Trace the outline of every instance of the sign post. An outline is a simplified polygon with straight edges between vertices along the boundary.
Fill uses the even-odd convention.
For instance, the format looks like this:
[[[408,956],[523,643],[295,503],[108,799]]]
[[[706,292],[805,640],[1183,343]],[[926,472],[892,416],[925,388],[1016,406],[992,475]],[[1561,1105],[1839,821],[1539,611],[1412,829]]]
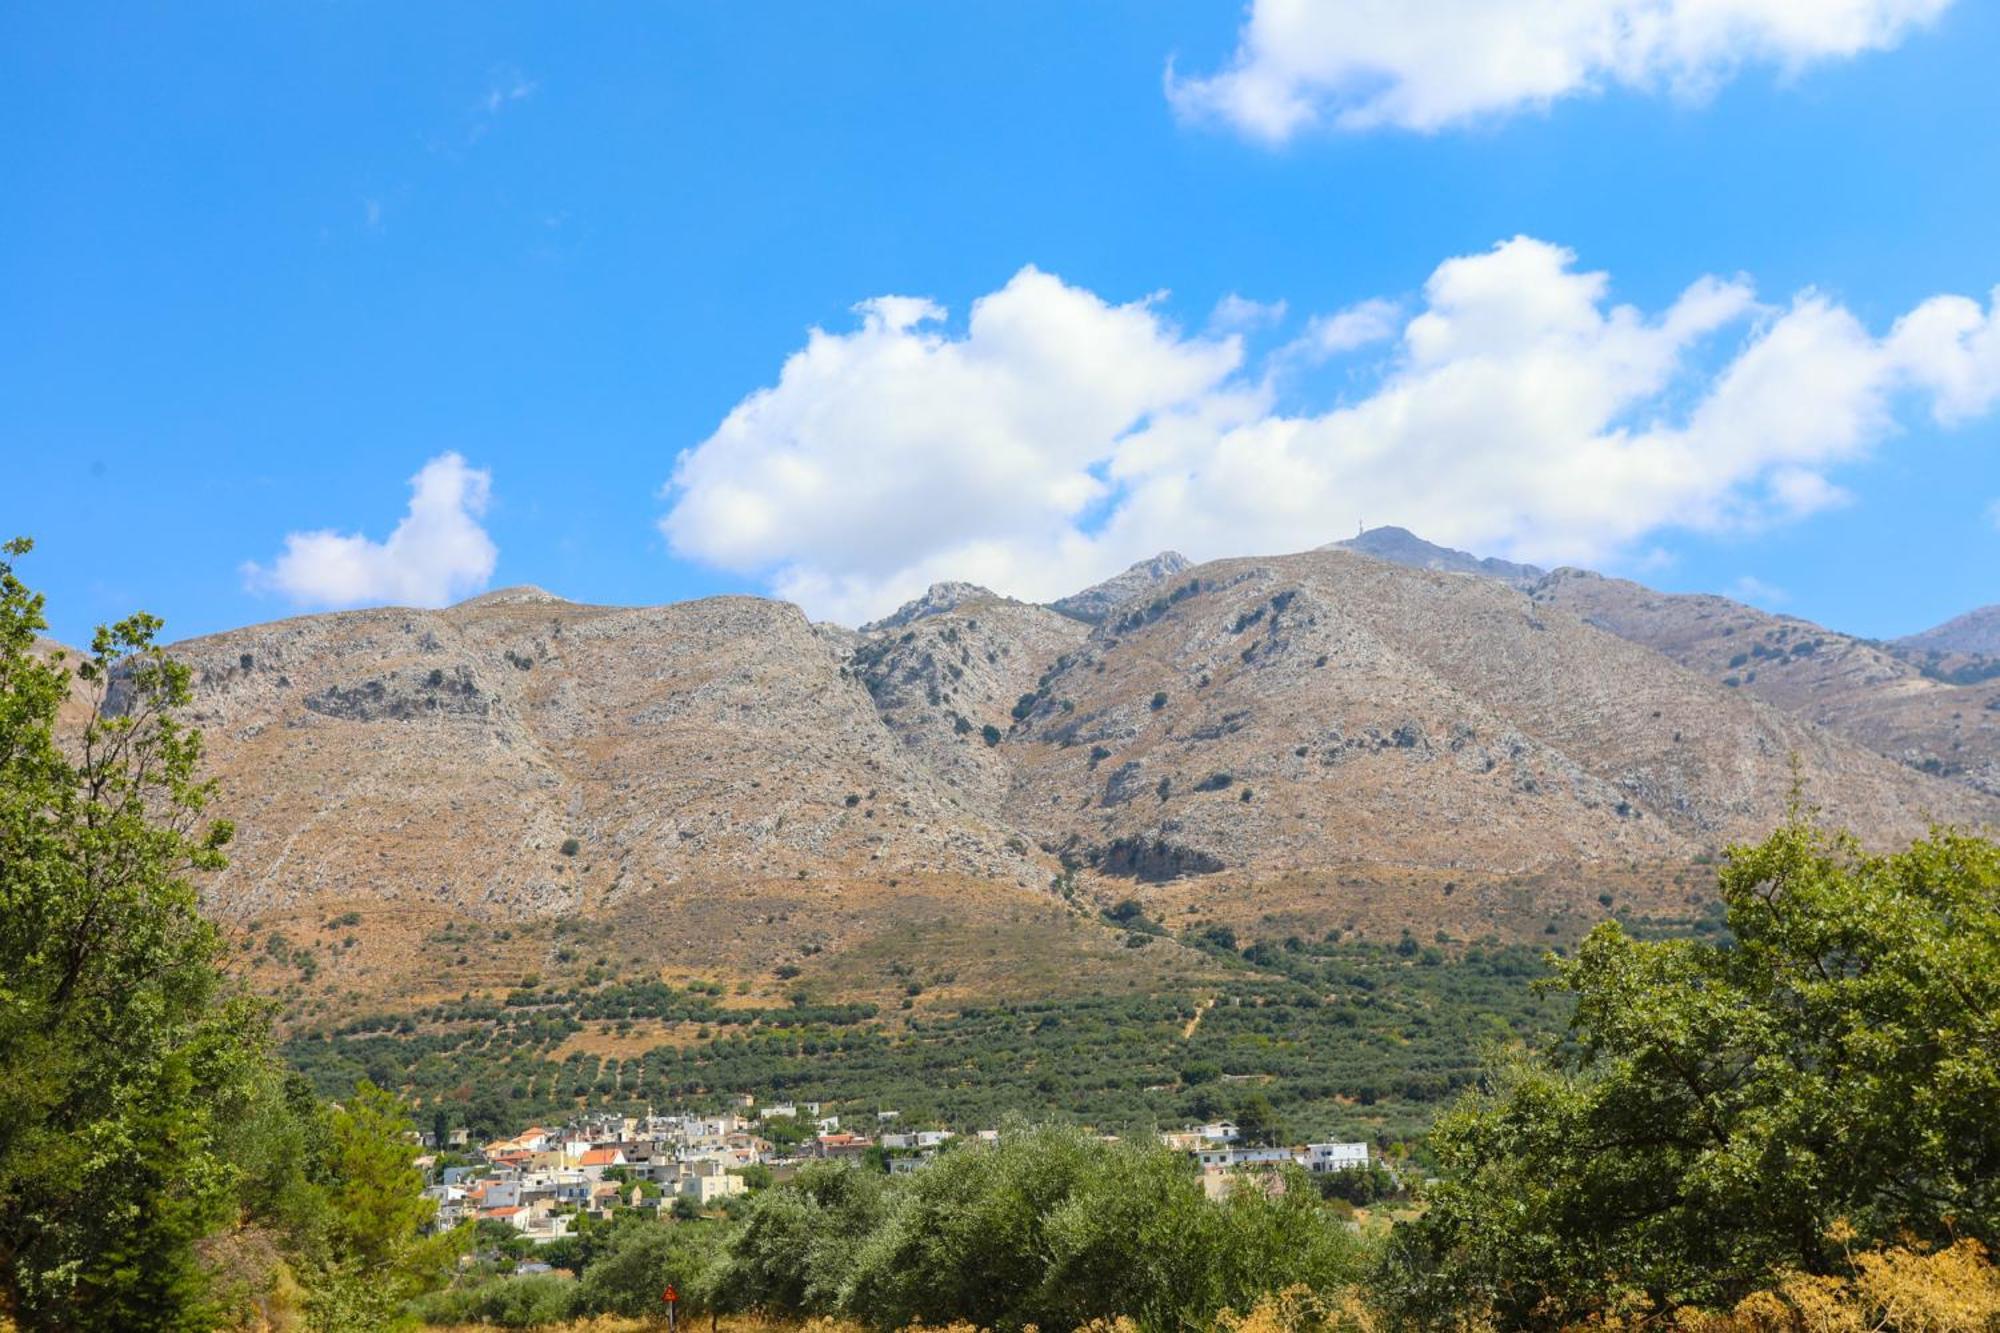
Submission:
[[[662,1293],[662,1299],[667,1311],[667,1326],[670,1333],[674,1333],[676,1325],[676,1309],[678,1298],[677,1290],[674,1285],[669,1284]]]

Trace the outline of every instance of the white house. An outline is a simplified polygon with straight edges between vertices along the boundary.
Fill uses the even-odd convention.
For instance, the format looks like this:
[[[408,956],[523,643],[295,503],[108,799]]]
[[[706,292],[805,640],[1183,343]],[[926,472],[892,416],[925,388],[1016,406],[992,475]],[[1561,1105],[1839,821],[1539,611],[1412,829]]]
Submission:
[[[1299,1160],[1290,1148],[1212,1147],[1201,1151],[1198,1156],[1204,1170],[1231,1170],[1255,1167],[1272,1167],[1295,1163]]]
[[[1311,1171],[1324,1172],[1363,1168],[1369,1164],[1368,1144],[1364,1143],[1320,1143],[1307,1145],[1306,1164]]]
[[[1194,1127],[1192,1131],[1206,1141],[1232,1143],[1239,1139],[1240,1131],[1233,1122],[1219,1121]]]

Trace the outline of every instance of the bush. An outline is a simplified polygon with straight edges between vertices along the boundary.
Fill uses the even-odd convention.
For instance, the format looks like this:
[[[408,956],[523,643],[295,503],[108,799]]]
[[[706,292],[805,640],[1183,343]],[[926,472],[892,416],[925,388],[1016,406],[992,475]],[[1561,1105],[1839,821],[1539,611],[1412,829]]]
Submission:
[[[711,1308],[712,1270],[719,1258],[718,1228],[715,1224],[642,1222],[618,1228],[604,1254],[589,1266],[578,1286],[574,1306],[576,1313],[647,1317],[661,1313],[661,1293],[668,1285],[676,1286],[681,1314],[691,1314]]]
[[[1791,1271],[1838,1277],[1849,1267],[1842,1230],[1859,1245],[1938,1245],[2000,1238],[2000,1115],[2000,845],[1945,830],[1895,856],[1869,856],[1849,837],[1825,834],[1796,817],[1760,846],[1732,848],[1719,880],[1729,928],[1726,941],[1634,939],[1615,923],[1601,924],[1557,970],[1557,984],[1577,997],[1572,1042],[1551,1055],[1517,1061],[1440,1121],[1431,1141],[1446,1180],[1427,1192],[1423,1218],[1397,1232],[1396,1295],[1418,1323],[1496,1316],[1503,1324],[1603,1318],[1633,1290],[1652,1293],[1652,1304],[1726,1308]]]
[[[418,1302],[415,1313],[427,1324],[465,1324],[482,1323],[508,1328],[529,1328],[566,1321],[575,1312],[576,1282],[549,1273],[502,1277],[434,1293]]]
[[[1080,1130],[1052,1126],[1009,1131],[996,1147],[945,1154],[928,1169],[903,1179],[893,1206],[863,1246],[843,1288],[845,1313],[881,1328],[966,1322],[989,1328],[1068,1328],[1123,1316],[1154,1329],[1201,1327],[1225,1307],[1247,1308],[1260,1293],[1297,1285],[1329,1291],[1354,1276],[1358,1244],[1302,1180],[1276,1199],[1256,1189],[1238,1190],[1223,1207],[1210,1204],[1187,1161],[1156,1146],[1107,1144]]]

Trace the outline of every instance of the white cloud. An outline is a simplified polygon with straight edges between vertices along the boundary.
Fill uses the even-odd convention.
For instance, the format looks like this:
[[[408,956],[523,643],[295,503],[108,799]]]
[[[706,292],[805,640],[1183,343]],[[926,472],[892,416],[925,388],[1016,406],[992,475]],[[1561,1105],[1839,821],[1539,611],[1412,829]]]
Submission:
[[[1149,304],[1115,305],[1030,267],[976,305],[962,334],[931,301],[889,297],[863,304],[859,329],[813,333],[771,386],[743,400],[711,437],[679,457],[661,526],[678,554],[760,576],[814,613],[853,623],[880,614],[939,578],[968,578],[1021,597],[1052,599],[1169,546],[1198,559],[1305,549],[1364,523],[1400,523],[1435,541],[1546,564],[1634,558],[1663,530],[1742,531],[1799,519],[1847,499],[1831,474],[1898,430],[1897,405],[1911,399],[1947,423],[2000,396],[2000,368],[1984,349],[1996,316],[1956,297],[1934,297],[1879,338],[1832,299],[1810,290],[1779,306],[1759,302],[1747,279],[1700,278],[1659,312],[1611,303],[1607,275],[1579,269],[1570,251],[1528,237],[1438,265],[1410,313],[1381,302],[1352,307],[1253,364],[1236,339],[1187,336]],[[1369,363],[1365,392],[1314,411],[1281,409],[1278,371],[1312,338]]]
[[[1729,595],[1737,600],[1768,608],[1779,606],[1789,600],[1789,594],[1783,589],[1759,579],[1752,575],[1745,574],[1736,579],[1729,589]]]
[[[409,511],[384,542],[328,530],[290,533],[279,556],[268,567],[252,562],[243,567],[246,584],[253,591],[279,593],[304,606],[339,607],[374,604],[442,606],[483,588],[492,576],[498,550],[478,521],[489,501],[491,472],[470,467],[460,455],[450,451],[429,460],[412,480]]]
[[[1169,327],[1146,302],[1115,306],[1030,267],[974,305],[964,336],[949,337],[938,326],[945,312],[926,300],[892,296],[864,302],[860,329],[840,335],[817,331],[784,366],[776,386],[744,399],[705,443],[680,457],[673,480],[674,505],[661,526],[676,551],[737,570],[773,570],[778,591],[822,611],[866,618],[885,598],[918,591],[935,577],[1060,586],[1060,570],[1077,555],[1076,519],[1110,493],[1099,472],[1133,430],[1157,415],[1211,397],[1242,360],[1236,339],[1188,339]]]
[[[1288,308],[1286,301],[1261,302],[1232,292],[1224,296],[1217,304],[1209,319],[1209,329],[1216,333],[1250,332],[1282,322]]]
[[[1989,522],[1996,530],[2000,530],[2000,499],[1996,499],[1987,507],[1986,516]]]
[[[1385,341],[1399,332],[1401,309],[1394,301],[1376,298],[1364,301],[1332,314],[1315,316],[1309,320],[1305,331],[1277,355],[1281,361],[1297,364],[1315,364],[1360,348]]]
[[[1616,86],[1699,98],[1746,66],[1763,64],[1790,75],[1810,64],[1892,47],[1946,9],[1952,0],[1253,0],[1231,63],[1213,77],[1181,79],[1169,65],[1166,90],[1178,111],[1187,116],[1219,119],[1250,135],[1276,143],[1318,126],[1358,131],[1388,126],[1429,132]]]

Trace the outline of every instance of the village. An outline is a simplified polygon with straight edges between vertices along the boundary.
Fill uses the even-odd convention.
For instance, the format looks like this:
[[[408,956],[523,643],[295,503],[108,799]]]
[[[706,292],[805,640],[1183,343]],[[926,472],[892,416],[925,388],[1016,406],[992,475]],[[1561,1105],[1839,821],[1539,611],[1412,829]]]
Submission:
[[[424,1194],[438,1205],[432,1227],[443,1231],[470,1221],[507,1225],[536,1245],[567,1237],[581,1216],[602,1219],[623,1208],[689,1221],[761,1185],[780,1182],[811,1162],[834,1161],[899,1175],[920,1171],[945,1151],[970,1150],[999,1141],[998,1129],[904,1128],[897,1110],[878,1110],[864,1127],[844,1127],[840,1114],[823,1114],[820,1102],[761,1104],[751,1095],[737,1095],[726,1112],[580,1116],[559,1127],[531,1126],[511,1137],[473,1146],[465,1129],[412,1132],[426,1152],[415,1161],[430,1182]],[[1251,1184],[1271,1192],[1284,1189],[1283,1167],[1296,1167],[1315,1174],[1365,1169],[1373,1162],[1368,1143],[1329,1142],[1267,1147],[1246,1143],[1236,1123],[1222,1120],[1158,1134],[1164,1147],[1191,1158],[1211,1201]]]

